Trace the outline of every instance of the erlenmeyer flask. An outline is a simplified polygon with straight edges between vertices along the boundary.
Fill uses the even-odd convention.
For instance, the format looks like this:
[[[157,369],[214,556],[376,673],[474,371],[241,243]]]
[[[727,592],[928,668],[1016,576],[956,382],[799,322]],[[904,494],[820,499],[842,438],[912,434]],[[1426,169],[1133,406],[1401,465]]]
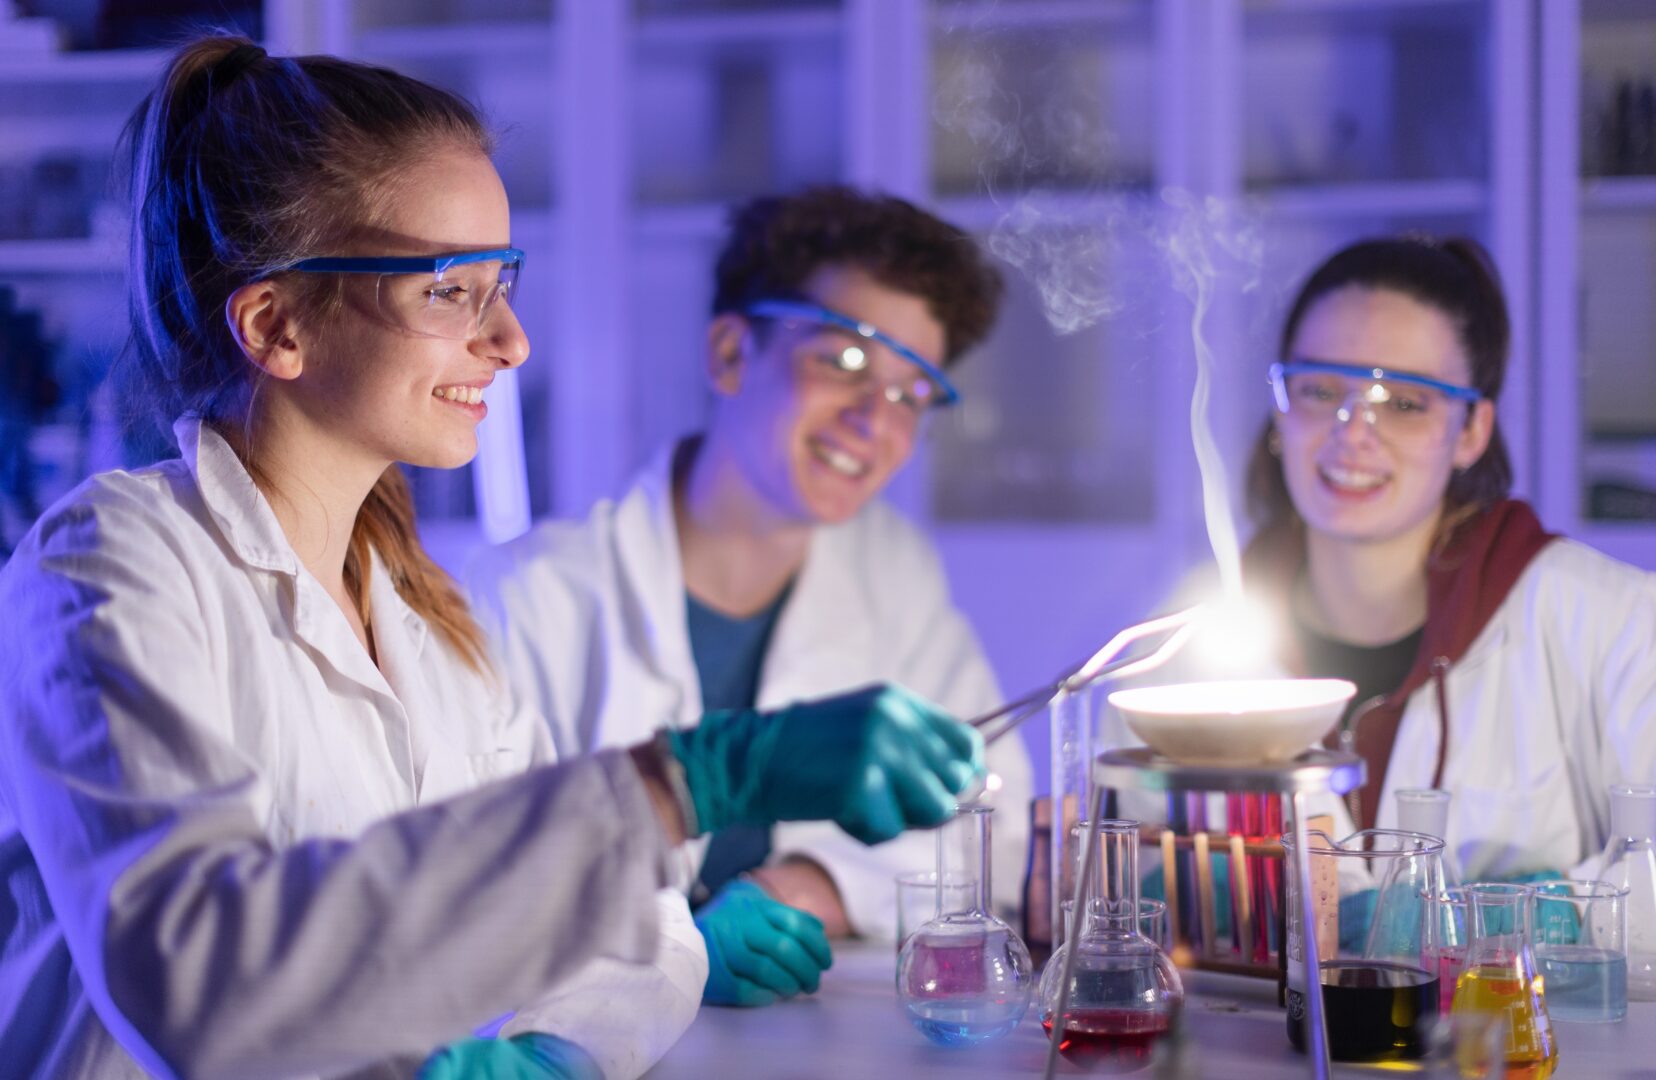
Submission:
[[[1471,902],[1472,940],[1465,969],[1458,980],[1451,1012],[1456,1016],[1469,1012],[1494,1012],[1505,1016],[1507,1035],[1506,1056],[1507,1076],[1513,1080],[1545,1080],[1557,1067],[1558,1051],[1545,998],[1543,981],[1537,978],[1532,944],[1530,889],[1523,885],[1476,884],[1466,887]]]
[[[1034,982],[1028,950],[1010,926],[990,913],[990,807],[961,806],[953,820],[938,831],[938,881],[972,882],[964,908],[945,911],[944,893],[940,887],[937,917],[917,928],[900,953],[897,976],[897,995],[912,1024],[930,1040],[942,1046],[972,1046],[998,1039],[1014,1029],[1027,1009]]]
[[[1456,888],[1464,883],[1457,859],[1446,838],[1447,824],[1451,795],[1448,791],[1437,789],[1399,789],[1395,794],[1397,810],[1397,828],[1402,831],[1421,833],[1444,841],[1444,847],[1439,857],[1443,888]]]
[[[1603,854],[1599,879],[1628,891],[1626,903],[1628,931],[1627,938],[1628,967],[1627,995],[1630,1000],[1647,1001],[1656,1000],[1656,787],[1643,785],[1611,786],[1611,834]]]
[[[1137,872],[1138,822],[1105,819],[1098,824],[1100,878],[1096,896],[1082,916],[1080,930],[1049,960],[1041,985],[1042,1026],[1051,1034],[1061,986],[1066,951],[1076,951],[1060,1050],[1064,1056],[1095,1071],[1133,1070],[1149,1061],[1154,1045],[1174,1028],[1184,1003],[1184,989],[1177,969],[1158,944],[1140,932],[1139,880]]]

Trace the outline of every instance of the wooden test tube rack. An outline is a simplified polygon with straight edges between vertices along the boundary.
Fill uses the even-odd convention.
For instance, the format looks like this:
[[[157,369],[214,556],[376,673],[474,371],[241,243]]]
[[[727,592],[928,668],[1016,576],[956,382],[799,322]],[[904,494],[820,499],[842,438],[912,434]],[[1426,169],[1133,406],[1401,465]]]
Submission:
[[[1210,831],[1182,834],[1164,827],[1146,826],[1141,832],[1140,846],[1160,850],[1164,876],[1171,958],[1180,967],[1277,980],[1280,1002],[1286,991],[1286,970],[1283,947],[1287,937],[1286,910],[1285,850],[1280,841]],[[1211,858],[1216,853],[1230,860],[1236,939],[1246,949],[1253,940],[1255,921],[1262,917],[1274,920],[1277,946],[1268,962],[1256,963],[1228,944],[1221,950],[1218,946],[1216,903]],[[1280,876],[1277,894],[1284,899],[1275,912],[1253,912],[1248,856],[1265,858],[1265,872]],[[1199,900],[1194,916],[1200,945],[1194,943],[1186,929],[1189,923],[1180,909],[1179,865],[1174,853],[1182,851],[1195,852],[1196,882],[1191,894]]]

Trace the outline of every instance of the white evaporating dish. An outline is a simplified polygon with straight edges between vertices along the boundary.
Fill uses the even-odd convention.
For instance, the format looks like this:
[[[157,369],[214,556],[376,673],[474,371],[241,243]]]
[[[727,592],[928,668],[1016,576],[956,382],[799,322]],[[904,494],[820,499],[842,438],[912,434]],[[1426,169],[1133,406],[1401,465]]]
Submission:
[[[1122,711],[1131,730],[1156,752],[1184,764],[1216,766],[1262,765],[1288,761],[1322,739],[1335,724],[1357,689],[1351,681],[1336,679],[1281,679],[1189,683],[1120,690],[1109,695],[1109,703]]]

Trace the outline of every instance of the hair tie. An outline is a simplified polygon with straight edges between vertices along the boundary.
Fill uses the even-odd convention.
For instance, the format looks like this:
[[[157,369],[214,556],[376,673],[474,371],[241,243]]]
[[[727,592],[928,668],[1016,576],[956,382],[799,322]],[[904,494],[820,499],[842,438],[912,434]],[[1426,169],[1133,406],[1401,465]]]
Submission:
[[[268,54],[262,47],[251,43],[243,43],[238,45],[213,66],[211,73],[213,83],[216,88],[222,90],[230,85],[256,63],[266,58]]]

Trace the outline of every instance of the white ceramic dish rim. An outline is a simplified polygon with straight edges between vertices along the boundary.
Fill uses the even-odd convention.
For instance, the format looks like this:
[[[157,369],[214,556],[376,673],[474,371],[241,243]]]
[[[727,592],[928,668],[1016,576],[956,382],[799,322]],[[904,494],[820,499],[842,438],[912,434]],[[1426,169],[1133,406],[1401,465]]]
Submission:
[[[1108,695],[1110,704],[1126,712],[1155,717],[1177,717],[1266,715],[1325,709],[1343,704],[1355,695],[1356,685],[1348,680],[1328,678],[1232,680],[1170,684],[1119,690]]]

